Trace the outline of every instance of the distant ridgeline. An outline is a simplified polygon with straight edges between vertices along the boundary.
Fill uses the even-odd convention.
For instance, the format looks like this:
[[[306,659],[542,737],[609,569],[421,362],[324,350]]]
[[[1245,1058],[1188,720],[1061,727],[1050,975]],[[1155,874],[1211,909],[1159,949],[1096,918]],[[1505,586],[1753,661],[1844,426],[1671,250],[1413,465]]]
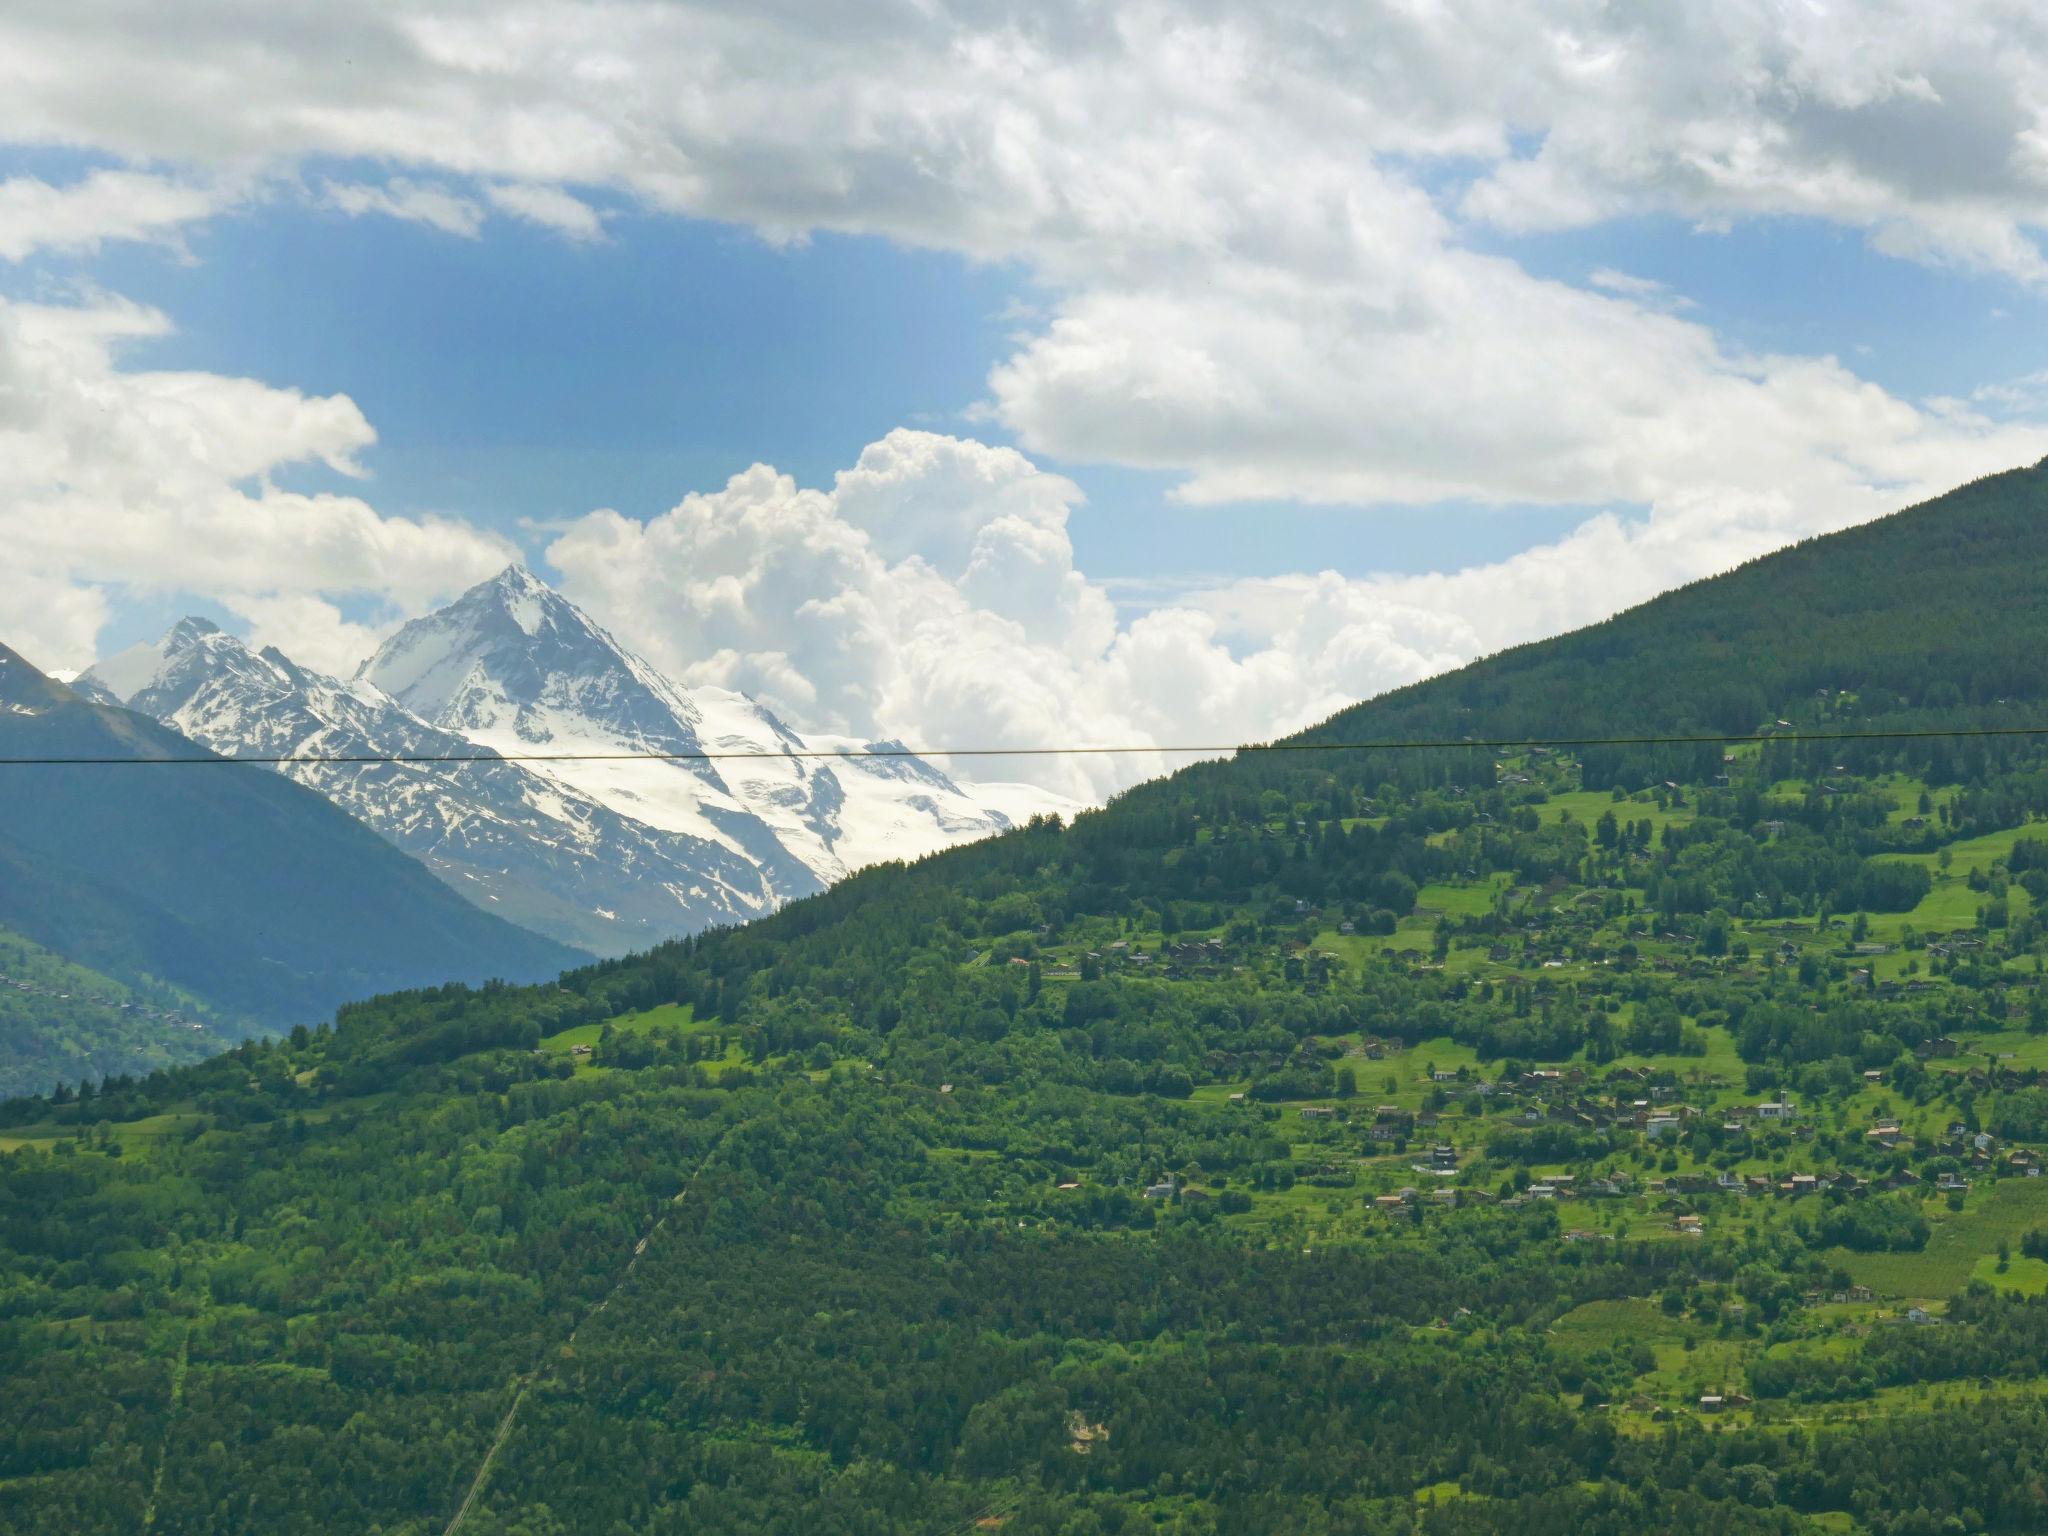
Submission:
[[[523,1532],[1474,1533],[2041,1531],[2048,1528],[2048,959],[2048,742],[2012,737],[1240,755],[1137,788],[1102,811],[858,875],[759,921],[568,972],[556,984],[400,991],[200,1064],[0,1110],[0,1531]],[[2048,480],[2031,468],[1752,564],[1599,625],[1358,706],[1308,734],[1331,741],[2004,728],[2042,724]]]
[[[59,1072],[125,1073],[192,1057],[194,1046],[324,1018],[348,998],[447,977],[538,979],[585,956],[474,908],[346,812],[266,769],[107,766],[0,766],[0,926],[99,978],[81,990],[116,1001],[98,1012],[67,1006],[81,1000],[18,990],[0,1022],[0,1085],[50,1087]],[[89,702],[0,645],[0,758],[135,758],[165,762],[213,755],[141,714]],[[149,996],[188,1000],[127,1008]]]

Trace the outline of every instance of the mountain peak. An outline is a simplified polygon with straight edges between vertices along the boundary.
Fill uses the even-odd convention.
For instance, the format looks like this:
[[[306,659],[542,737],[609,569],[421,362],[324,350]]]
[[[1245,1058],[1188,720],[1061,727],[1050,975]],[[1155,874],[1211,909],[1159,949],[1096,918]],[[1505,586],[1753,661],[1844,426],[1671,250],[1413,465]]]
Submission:
[[[622,746],[669,752],[693,752],[698,711],[691,702],[563,596],[518,563],[466,591],[451,604],[406,625],[382,645],[357,674],[435,725],[467,732],[507,732],[519,740],[538,744],[593,732]]]
[[[72,693],[62,684],[46,675],[4,644],[0,644],[0,710],[18,714],[37,714],[70,698]]]
[[[222,634],[220,627],[209,620],[195,615],[189,615],[182,618],[167,631],[160,643],[160,649],[167,653],[215,635]]]
[[[506,565],[497,575],[478,585],[485,588],[496,588],[510,592],[552,593],[553,589],[531,571],[524,562],[516,560]]]
[[[514,562],[488,581],[472,589],[457,604],[480,599],[496,604],[527,637],[538,637],[544,622],[553,619],[559,624],[562,616],[550,609],[574,610],[559,594],[533,574],[523,563]]]

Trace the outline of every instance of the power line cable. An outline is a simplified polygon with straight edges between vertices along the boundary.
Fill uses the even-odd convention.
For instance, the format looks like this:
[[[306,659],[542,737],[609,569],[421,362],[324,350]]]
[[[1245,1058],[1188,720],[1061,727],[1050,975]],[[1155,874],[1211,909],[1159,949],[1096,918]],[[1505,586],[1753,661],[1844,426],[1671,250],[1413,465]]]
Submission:
[[[1048,757],[1130,755],[1180,755],[1219,756],[1236,754],[1451,750],[1510,750],[1645,746],[1725,746],[1749,744],[2048,737],[2048,726],[1814,732],[1795,730],[1717,735],[1659,735],[1511,738],[1414,739],[1213,744],[1155,744],[847,749],[550,752],[405,754],[294,754],[153,758],[69,755],[0,757],[0,767],[295,765],[474,765],[500,762],[523,763],[623,761],[709,762],[735,760],[829,759],[850,761],[944,757]]]

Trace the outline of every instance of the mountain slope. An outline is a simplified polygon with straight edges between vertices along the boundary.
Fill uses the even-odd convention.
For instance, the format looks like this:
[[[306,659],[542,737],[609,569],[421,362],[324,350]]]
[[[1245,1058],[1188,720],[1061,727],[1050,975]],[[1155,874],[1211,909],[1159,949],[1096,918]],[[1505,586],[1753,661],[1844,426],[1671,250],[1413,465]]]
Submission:
[[[1242,756],[1141,787],[1100,812],[865,871],[765,918],[524,988],[438,989],[348,1007],[330,1032],[256,1046],[82,1103],[1,1105],[0,1220],[0,1527],[113,1535],[151,1502],[163,1528],[296,1534],[348,1529],[564,1532],[1194,1531],[1610,1536],[2048,1530],[2042,1284],[2048,1276],[2048,740],[1911,738],[1614,755],[1465,748]],[[1862,593],[1773,614],[1831,545],[1751,567],[1600,627],[1364,706],[1326,729],[1483,736],[1545,715],[1518,677],[1620,733],[1682,730],[1699,706],[1680,685],[1755,685],[1765,714],[1823,728],[2048,720],[2039,690],[1972,699],[1976,669],[2041,639],[2048,485],[2022,474],[1844,539],[1870,554]]]
[[[16,933],[0,927],[0,1098],[47,1092],[64,1085],[203,1060],[237,1038],[184,995],[161,985],[134,987],[71,962]]]
[[[1309,735],[1326,739],[1472,734],[1580,735],[1646,731],[1752,732],[1819,690],[1872,692],[1865,709],[1974,707],[2048,699],[2048,683],[2037,664],[2048,635],[2041,579],[2048,552],[2048,461],[1975,481],[1929,502],[1838,533],[1817,537],[1667,593],[1600,624],[1510,650],[1342,711]]]
[[[577,952],[476,910],[338,808],[274,774],[234,767],[9,766],[0,803],[0,922],[81,963],[123,978],[146,974],[196,993],[225,1012],[271,1026],[313,1020],[350,998],[457,976],[534,980],[577,960]],[[187,762],[213,755],[140,714],[89,703],[0,646],[0,757],[106,757]]]
[[[471,764],[309,761],[280,764],[280,772],[343,808],[414,857],[470,902],[520,925],[597,954],[620,954],[685,932],[755,916],[772,897],[747,857],[723,844],[628,819],[571,788],[419,719],[366,680],[343,682],[295,665],[272,648],[258,653],[203,620],[186,619],[154,646],[137,646],[88,670],[76,685],[144,713],[224,756],[364,759],[385,756],[476,758]]]

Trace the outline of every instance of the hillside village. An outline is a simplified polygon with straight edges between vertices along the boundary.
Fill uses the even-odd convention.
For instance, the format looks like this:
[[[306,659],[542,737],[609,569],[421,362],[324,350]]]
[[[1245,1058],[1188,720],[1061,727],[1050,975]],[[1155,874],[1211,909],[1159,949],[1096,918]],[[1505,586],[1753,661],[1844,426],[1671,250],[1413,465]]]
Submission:
[[[1866,547],[1858,529],[1821,570],[1803,547],[1601,627],[1392,695],[1329,726],[1342,751],[1253,750],[1146,785],[1069,824],[1046,818],[926,861],[876,866],[774,916],[524,985],[398,991],[196,1064],[0,1104],[0,1362],[0,1511],[93,1507],[110,1533],[162,1472],[165,1507],[191,1512],[217,1486],[284,1506],[311,1446],[349,1471],[319,1480],[365,1530],[476,1508],[508,1534],[572,1506],[582,1529],[747,1529],[750,1510],[909,1509],[901,1528],[1289,1536],[1297,1529],[1436,1536],[1502,1531],[2029,1532],[2048,1523],[2048,1129],[2048,730],[1995,653],[1930,662],[1925,630],[1975,645],[1958,612],[2033,623],[2038,575],[1972,551],[1967,598],[1925,577],[1932,555]],[[2036,476],[1985,491],[1979,519],[2036,551]],[[110,1472],[89,1455],[125,1416],[151,1451]],[[1536,733],[1556,718],[1588,745],[1469,746]],[[411,1454],[408,1494],[366,1469]],[[1816,604],[1851,605],[1816,639]],[[1909,569],[1912,604],[1880,598]]]

